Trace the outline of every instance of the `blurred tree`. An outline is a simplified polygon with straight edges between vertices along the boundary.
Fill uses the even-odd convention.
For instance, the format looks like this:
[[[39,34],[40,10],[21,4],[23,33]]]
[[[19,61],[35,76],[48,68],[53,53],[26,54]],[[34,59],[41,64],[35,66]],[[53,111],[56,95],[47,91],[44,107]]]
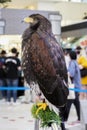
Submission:
[[[11,2],[11,0],[0,0],[0,4],[1,2],[2,4],[7,2]]]
[[[12,1],[10,0],[0,0],[0,5],[5,8],[6,7],[8,6],[7,3]]]

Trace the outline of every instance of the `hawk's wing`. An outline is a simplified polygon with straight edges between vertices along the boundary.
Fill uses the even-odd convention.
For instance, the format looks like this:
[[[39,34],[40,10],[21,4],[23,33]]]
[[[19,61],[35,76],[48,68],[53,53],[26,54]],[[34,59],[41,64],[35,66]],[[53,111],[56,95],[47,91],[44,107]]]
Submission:
[[[56,42],[55,38],[51,35],[47,35],[46,37],[41,37],[38,33],[34,33],[27,42],[24,46],[23,49],[23,56],[22,60],[23,64],[23,68],[25,77],[28,81],[27,82],[29,82],[29,80],[32,80],[33,80],[32,73],[37,77],[37,79],[55,78],[56,76],[57,75],[58,75],[66,81],[67,79],[66,67],[64,58],[62,49],[61,49],[60,45]],[[30,77],[32,78],[29,78]]]

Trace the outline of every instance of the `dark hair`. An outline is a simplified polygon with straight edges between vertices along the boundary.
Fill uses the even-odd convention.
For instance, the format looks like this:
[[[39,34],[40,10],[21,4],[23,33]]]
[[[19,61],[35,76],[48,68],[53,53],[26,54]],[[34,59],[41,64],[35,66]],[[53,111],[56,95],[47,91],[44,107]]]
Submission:
[[[11,51],[13,53],[17,53],[17,49],[16,48],[12,48]]]
[[[81,46],[77,46],[76,49],[77,50],[81,50],[82,49]]]
[[[77,46],[76,49],[76,53],[79,54],[80,54],[80,53],[82,49],[80,46]]]
[[[74,51],[70,51],[70,54],[69,52],[70,57],[72,60],[76,60],[77,58],[76,52]]]
[[[1,52],[2,55],[6,54],[6,52],[7,51],[3,50]]]
[[[65,49],[63,49],[64,54],[68,54],[68,51]]]

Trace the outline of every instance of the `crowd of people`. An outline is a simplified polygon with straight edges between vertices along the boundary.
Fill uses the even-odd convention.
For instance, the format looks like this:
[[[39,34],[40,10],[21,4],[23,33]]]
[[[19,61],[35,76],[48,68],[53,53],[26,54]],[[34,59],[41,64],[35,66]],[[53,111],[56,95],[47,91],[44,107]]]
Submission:
[[[21,62],[19,58],[18,57],[18,52],[16,48],[12,48],[10,54],[7,54],[5,50],[2,50],[0,54],[0,87],[6,87],[4,86],[9,87],[17,87],[19,84],[19,79],[21,75],[20,76],[21,72]],[[16,99],[17,101],[17,90],[13,89],[15,90],[13,90],[7,89],[9,90],[4,90],[0,91],[0,96],[3,100],[7,101],[7,104],[11,104],[11,103],[15,105],[16,103],[17,105]],[[13,97],[13,103],[11,100]]]

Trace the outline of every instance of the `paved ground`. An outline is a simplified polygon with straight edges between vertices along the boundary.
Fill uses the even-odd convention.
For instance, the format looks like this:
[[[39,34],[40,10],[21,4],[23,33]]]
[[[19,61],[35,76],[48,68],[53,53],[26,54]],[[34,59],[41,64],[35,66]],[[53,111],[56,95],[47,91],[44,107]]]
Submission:
[[[35,123],[34,118],[33,120],[30,110],[31,112],[31,109],[32,103],[27,104],[21,103],[23,104],[19,104],[15,106],[10,106],[5,103],[7,102],[0,101],[0,130],[37,130],[33,127],[35,126],[34,123]],[[74,107],[75,106],[72,106],[72,110],[71,108],[69,119],[67,123],[65,123],[67,130],[86,130],[83,124],[79,123],[75,123],[76,119],[76,113]]]

